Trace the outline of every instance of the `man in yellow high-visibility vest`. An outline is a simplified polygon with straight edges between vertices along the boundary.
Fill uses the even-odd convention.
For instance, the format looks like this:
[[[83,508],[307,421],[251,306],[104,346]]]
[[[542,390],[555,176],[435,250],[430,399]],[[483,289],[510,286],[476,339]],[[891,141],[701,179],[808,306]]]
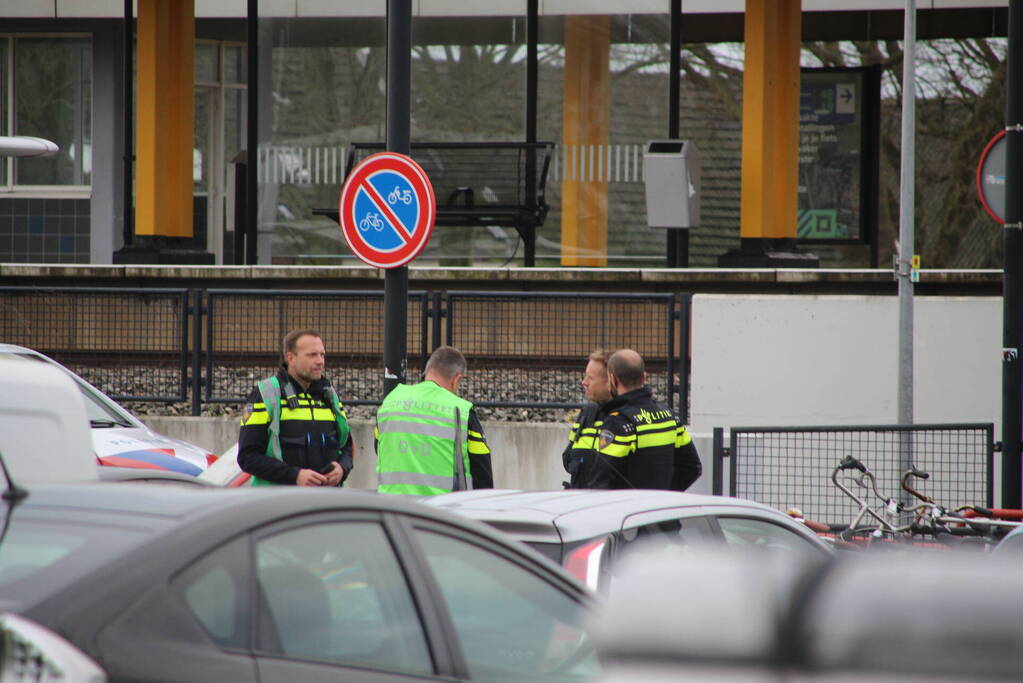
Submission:
[[[459,349],[444,345],[434,351],[427,363],[422,382],[412,385],[398,385],[386,396],[377,412],[375,429],[377,454],[378,492],[409,495],[435,495],[456,490],[493,488],[490,450],[485,439],[481,423],[471,402],[456,395],[466,369],[466,361]]]

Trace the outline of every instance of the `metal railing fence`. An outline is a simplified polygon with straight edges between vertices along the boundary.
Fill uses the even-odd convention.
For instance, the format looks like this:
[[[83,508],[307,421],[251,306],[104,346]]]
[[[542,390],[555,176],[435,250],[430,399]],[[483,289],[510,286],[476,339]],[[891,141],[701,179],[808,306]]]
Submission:
[[[242,403],[258,380],[273,373],[281,361],[281,339],[291,328],[310,327],[322,334],[328,356],[328,372],[348,405],[378,405],[383,384],[384,300],[383,291],[209,289],[54,288],[4,287],[0,289],[0,341],[30,347],[56,359],[118,401],[189,402],[192,415],[200,415],[203,404]],[[688,417],[690,295],[589,293],[419,292],[408,294],[407,381],[417,381],[430,352],[443,343],[460,347],[470,364],[462,389],[481,407],[498,408],[572,409],[584,404],[580,380],[588,354],[595,348],[634,348],[644,356],[654,394]]]
[[[235,403],[242,401],[257,381],[273,373],[282,361],[281,341],[290,329],[311,327],[322,335],[328,358],[327,374],[342,393],[342,400],[349,405],[377,404],[383,383],[384,292],[301,290],[274,291],[256,290],[211,290],[206,291],[206,377],[204,398],[206,402]],[[432,318],[427,292],[410,292],[408,296],[407,361],[410,377],[426,363]]]
[[[782,510],[792,507],[799,508],[807,519],[833,525],[844,525],[852,520],[858,508],[831,480],[831,473],[845,455],[853,455],[876,475],[879,492],[898,501],[909,495],[900,490],[900,478],[906,461],[931,475],[928,480],[913,479],[913,488],[950,508],[963,504],[992,505],[994,494],[993,488],[994,428],[992,423],[911,425],[792,427],[739,427],[730,429],[730,446],[725,450],[722,428],[714,430],[714,452],[713,493],[721,494],[724,490],[724,460],[728,459],[728,495],[751,499]],[[884,505],[866,488],[857,488],[854,484],[851,488],[879,511]]]
[[[188,389],[188,327],[194,320],[186,289],[71,288],[0,287],[0,342],[27,347],[45,354],[78,374],[116,400],[176,402],[186,400]]]
[[[679,333],[675,294],[506,293],[452,291],[447,294],[446,339],[466,355],[471,371],[462,382],[478,406],[489,407],[575,408],[581,405],[580,381],[587,355],[594,349],[634,348],[644,357],[654,395],[672,405],[688,406],[687,392],[675,399],[684,385],[675,376],[688,377],[688,346],[679,347],[678,340],[689,340],[688,328]],[[536,360],[523,365],[523,357]]]

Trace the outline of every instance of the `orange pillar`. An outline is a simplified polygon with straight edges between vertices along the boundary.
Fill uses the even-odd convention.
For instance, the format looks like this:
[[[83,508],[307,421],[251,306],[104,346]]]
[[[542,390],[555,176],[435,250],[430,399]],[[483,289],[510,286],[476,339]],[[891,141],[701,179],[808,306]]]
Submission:
[[[135,214],[135,234],[140,235],[189,238],[193,234],[194,69],[194,0],[138,0],[137,21],[136,209]]]
[[[741,186],[741,238],[795,238],[797,225],[801,14],[801,0],[745,0],[745,56],[743,90],[743,117]]]
[[[563,112],[562,253],[561,262],[562,266],[607,266],[608,197],[607,182],[598,178],[598,154],[606,154],[609,141],[610,77],[609,61],[610,49],[610,16],[566,16],[565,21],[565,78]]]

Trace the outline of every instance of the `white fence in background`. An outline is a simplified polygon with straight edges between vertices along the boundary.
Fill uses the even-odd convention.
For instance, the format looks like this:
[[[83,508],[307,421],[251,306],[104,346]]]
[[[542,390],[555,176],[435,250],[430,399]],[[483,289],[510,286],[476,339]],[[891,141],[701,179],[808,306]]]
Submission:
[[[548,183],[565,181],[592,182],[640,183],[643,179],[642,162],[644,143],[602,144],[555,145],[549,170]],[[258,181],[265,184],[338,185],[343,181],[347,148],[343,146],[320,146],[276,145],[260,147],[258,155]]]

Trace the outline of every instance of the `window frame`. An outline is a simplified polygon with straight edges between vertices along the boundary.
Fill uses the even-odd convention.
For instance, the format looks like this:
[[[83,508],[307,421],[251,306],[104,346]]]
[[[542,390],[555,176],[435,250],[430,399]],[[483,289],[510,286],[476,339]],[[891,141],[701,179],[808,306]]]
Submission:
[[[4,119],[0,124],[4,135],[17,135],[15,106],[15,55],[17,38],[43,39],[52,38],[65,38],[86,39],[90,44],[90,48],[94,50],[94,34],[89,32],[31,31],[14,31],[12,32],[0,32],[0,41],[5,42],[6,60],[4,78],[4,91],[0,95],[4,100],[5,106]],[[0,183],[0,196],[14,198],[91,199],[92,183],[81,185],[31,185],[14,183],[14,173],[15,157],[0,158],[4,168],[5,181]],[[95,100],[94,95],[95,77],[94,60],[88,65],[92,78],[93,91],[89,96],[90,106],[88,114],[91,125],[95,117]]]

